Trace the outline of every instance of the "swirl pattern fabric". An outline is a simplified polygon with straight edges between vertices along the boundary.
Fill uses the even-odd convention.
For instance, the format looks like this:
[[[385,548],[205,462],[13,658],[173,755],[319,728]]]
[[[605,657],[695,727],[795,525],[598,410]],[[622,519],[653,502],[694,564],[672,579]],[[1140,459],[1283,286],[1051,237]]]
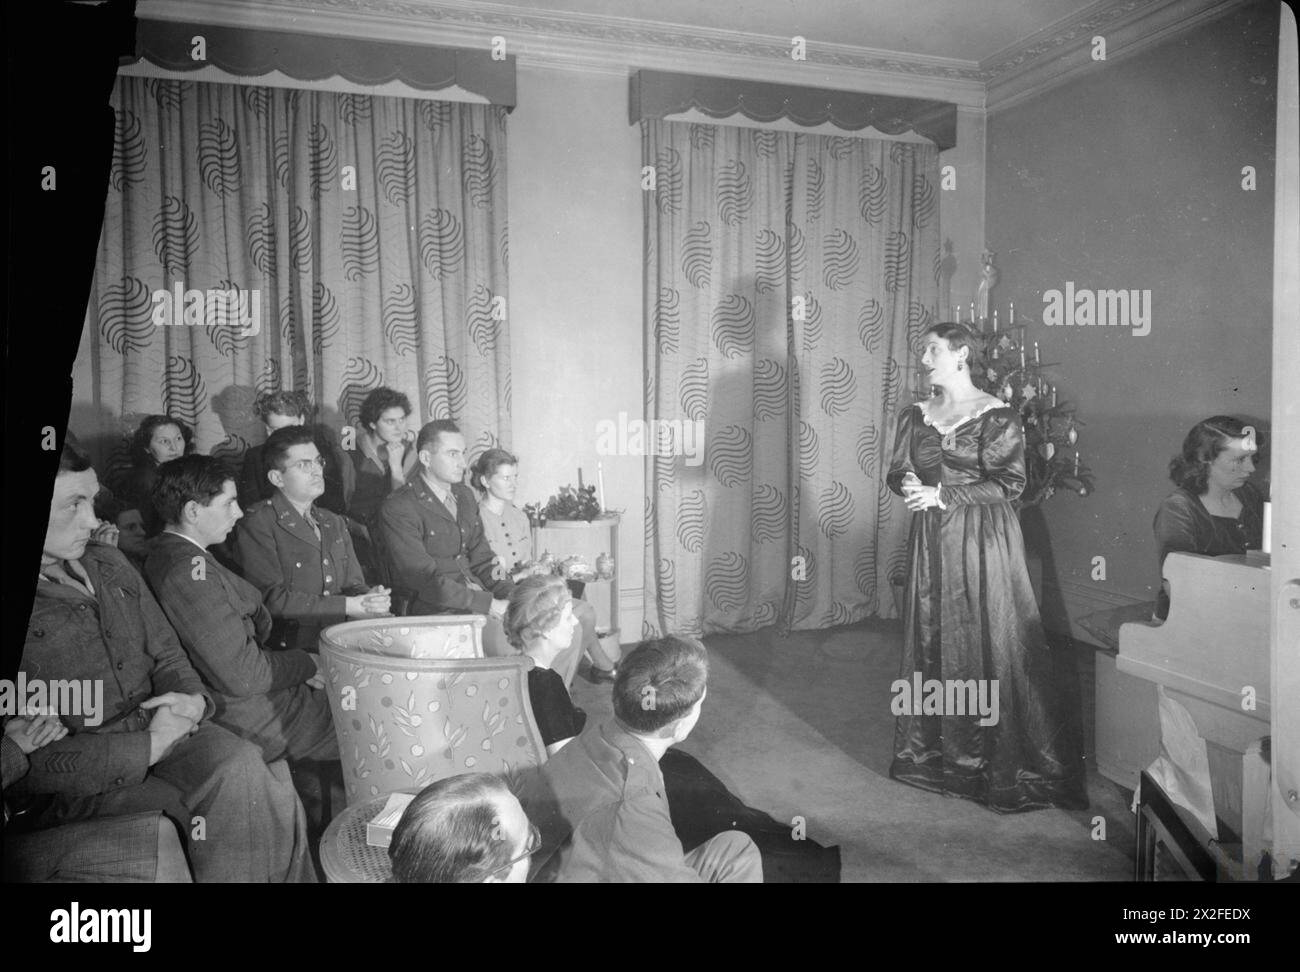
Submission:
[[[645,193],[645,322],[647,417],[665,422],[699,422],[705,431],[703,456],[657,455],[647,462],[646,634],[750,631],[774,623],[803,630],[897,615],[890,580],[906,560],[907,513],[884,488],[886,431],[913,378],[921,330],[937,317],[939,238],[937,205],[938,152],[928,144],[643,120],[643,164],[655,167],[655,190]]]
[[[461,423],[474,452],[509,439],[509,331],[506,310],[506,108],[230,84],[119,77],[111,99],[119,124],[95,280],[74,375],[73,427],[102,469],[113,467],[125,433],[145,414],[171,411],[195,425],[197,449],[235,462],[265,435],[250,406],[257,392],[281,389],[306,390],[320,408],[322,420],[338,428],[357,422],[357,408],[367,392],[384,383],[408,394],[414,407],[413,423],[449,417]],[[202,313],[190,321],[176,313],[178,326],[159,326],[156,295],[178,288],[203,294]],[[255,293],[260,327],[250,327],[251,305],[213,301],[211,293]]]

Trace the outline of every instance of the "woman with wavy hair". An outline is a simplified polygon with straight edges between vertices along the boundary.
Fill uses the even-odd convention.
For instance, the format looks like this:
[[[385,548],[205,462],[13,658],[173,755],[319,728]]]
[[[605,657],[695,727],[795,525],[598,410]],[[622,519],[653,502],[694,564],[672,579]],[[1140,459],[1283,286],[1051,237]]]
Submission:
[[[155,414],[144,417],[131,437],[130,451],[132,462],[131,471],[113,489],[118,498],[140,510],[147,536],[152,537],[160,533],[163,525],[154,508],[152,501],[152,488],[157,476],[157,469],[163,463],[195,451],[192,429],[182,420],[172,415]]]
[[[1025,561],[1023,537],[1014,503],[1026,484],[1024,441],[1018,410],[975,387],[971,376],[979,361],[982,339],[962,324],[940,323],[925,332],[921,364],[929,376],[933,397],[901,410],[887,486],[905,499],[912,517],[902,664],[891,708],[897,717],[891,777],[912,786],[972,799],[1002,813],[1052,807],[1085,808],[1087,799],[1075,699],[1070,697],[1072,659],[1067,650],[1051,646],[1045,636]]]
[[[1262,436],[1250,426],[1231,416],[1217,415],[1197,423],[1186,435],[1181,450],[1169,463],[1170,478],[1178,488],[1161,502],[1153,523],[1161,567],[1170,552],[1179,551],[1212,556],[1244,553],[1249,549],[1258,549],[1261,545],[1264,494],[1250,479],[1263,448]],[[1166,619],[1169,607],[1169,593],[1163,582],[1157,598],[1156,618]]]
[[[501,566],[517,581],[537,573],[533,560],[531,528],[528,518],[513,502],[516,493],[518,459],[504,449],[492,448],[485,451],[472,465],[470,483],[482,493],[479,510],[486,537]],[[592,605],[583,599],[574,600],[574,612],[581,630],[581,638],[571,653],[565,653],[557,664],[566,686],[570,684],[584,652],[592,662],[586,678],[597,683],[612,683],[616,675],[616,666],[603,649],[596,633],[596,616]]]

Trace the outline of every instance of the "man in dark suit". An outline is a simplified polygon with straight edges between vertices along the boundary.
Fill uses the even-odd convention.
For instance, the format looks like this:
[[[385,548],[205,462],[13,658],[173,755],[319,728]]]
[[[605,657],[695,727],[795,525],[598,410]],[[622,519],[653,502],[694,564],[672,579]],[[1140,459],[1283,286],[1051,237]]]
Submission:
[[[344,517],[314,505],[325,489],[326,460],[319,451],[311,429],[298,425],[280,428],[269,437],[262,450],[273,498],[255,504],[239,523],[234,542],[234,556],[245,579],[259,589],[273,620],[269,644],[274,648],[296,648],[316,652],[321,628],[344,620],[387,615],[391,606],[388,588],[367,586]]]
[[[407,614],[474,613],[489,616],[484,632],[485,651],[491,656],[510,652],[501,623],[513,585],[507,573],[497,564],[483,528],[474,494],[462,482],[466,468],[465,439],[453,421],[438,420],[426,424],[417,436],[418,474],[384,500],[378,517],[383,549],[396,587],[402,588],[412,596]]]
[[[69,734],[29,754],[26,773],[4,796],[20,816],[10,827],[37,829],[149,811],[165,812],[184,837],[196,881],[253,882],[313,880],[306,844],[304,813],[283,763],[267,766],[257,748],[208,720],[214,704],[141,577],[116,548],[88,541],[98,523],[92,507],[100,485],[87,457],[66,445],[55,482],[37,592],[28,627],[20,672],[29,681],[70,680],[103,686],[99,712],[60,712]]]
[[[318,506],[342,515],[346,513],[346,498],[352,491],[353,465],[342,461],[337,435],[328,425],[307,423],[313,408],[305,392],[282,390],[259,394],[254,404],[254,409],[264,424],[268,438],[278,430],[287,427],[305,427],[311,431],[313,441],[326,461],[322,493],[316,499]],[[239,482],[239,502],[246,511],[256,502],[273,498],[274,490],[266,475],[271,468],[264,444],[251,446],[246,450]]]
[[[256,588],[221,565],[206,548],[223,541],[241,515],[233,475],[216,459],[203,456],[188,456],[161,465],[153,496],[154,504],[166,525],[146,561],[146,574],[160,604],[205,683],[212,688],[217,707],[215,721],[258,745],[268,761],[285,757],[291,760],[338,760],[337,745],[317,657],[298,649],[279,651],[266,649],[273,622]]]

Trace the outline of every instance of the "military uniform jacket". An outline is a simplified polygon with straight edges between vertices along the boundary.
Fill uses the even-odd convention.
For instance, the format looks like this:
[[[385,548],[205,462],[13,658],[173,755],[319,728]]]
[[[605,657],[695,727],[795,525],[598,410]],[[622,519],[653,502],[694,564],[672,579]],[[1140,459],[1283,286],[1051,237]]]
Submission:
[[[321,533],[320,538],[279,489],[272,499],[255,504],[238,524],[233,552],[245,580],[257,588],[273,620],[269,645],[315,651],[321,628],[345,621],[346,597],[365,593],[368,589],[344,518],[320,507],[312,509]]]
[[[514,585],[499,566],[494,573],[495,557],[485,535],[476,499],[469,488],[459,483],[451,487],[458,507],[455,519],[433,492],[422,475],[418,474],[384,500],[377,521],[394,583],[412,595],[407,614],[466,613],[488,614],[493,597],[508,598]],[[484,588],[475,591],[470,584]]]
[[[146,561],[146,574],[157,598],[199,674],[212,690],[217,706],[216,722],[247,737],[263,733],[283,718],[281,713],[293,708],[291,696],[308,691],[304,683],[317,672],[314,658],[301,650],[265,650],[273,622],[257,588],[223,567],[212,554],[186,538],[166,531],[158,537]]]
[[[140,703],[168,692],[204,695],[208,701],[205,718],[214,711],[213,702],[142,577],[119,550],[109,545],[90,543],[81,559],[96,594],[91,599],[70,586],[42,581],[38,584],[26,636],[20,670],[28,680],[102,680],[103,687],[102,720],[98,726],[87,726],[82,715],[59,713],[70,734],[31,753],[28,774],[14,788],[14,794],[57,794],[69,797],[95,796],[143,783],[149,770],[151,710],[138,709]]]

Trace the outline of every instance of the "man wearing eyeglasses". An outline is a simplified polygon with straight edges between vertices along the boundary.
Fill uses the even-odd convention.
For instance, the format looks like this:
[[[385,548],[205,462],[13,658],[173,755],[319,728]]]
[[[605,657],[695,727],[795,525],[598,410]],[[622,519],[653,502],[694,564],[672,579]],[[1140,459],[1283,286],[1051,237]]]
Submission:
[[[525,883],[529,876],[532,856],[540,849],[542,837],[502,778],[494,774],[474,773],[445,778],[428,786],[409,804],[395,830],[388,850],[395,883]]]
[[[338,760],[337,745],[317,657],[297,648],[276,651],[269,647],[272,620],[258,589],[220,564],[207,548],[224,541],[241,516],[233,474],[215,458],[193,454],[159,466],[152,499],[166,526],[146,560],[145,570],[150,586],[218,707],[214,721],[259,746],[268,762],[277,759],[327,761]]]
[[[387,587],[367,587],[344,517],[313,504],[325,492],[328,460],[321,456],[312,428],[298,424],[277,429],[267,440],[261,452],[273,498],[255,503],[239,523],[234,542],[234,557],[245,579],[258,588],[274,622],[268,644],[275,648],[296,648],[315,653],[321,628],[341,621],[388,615],[391,595]]]

